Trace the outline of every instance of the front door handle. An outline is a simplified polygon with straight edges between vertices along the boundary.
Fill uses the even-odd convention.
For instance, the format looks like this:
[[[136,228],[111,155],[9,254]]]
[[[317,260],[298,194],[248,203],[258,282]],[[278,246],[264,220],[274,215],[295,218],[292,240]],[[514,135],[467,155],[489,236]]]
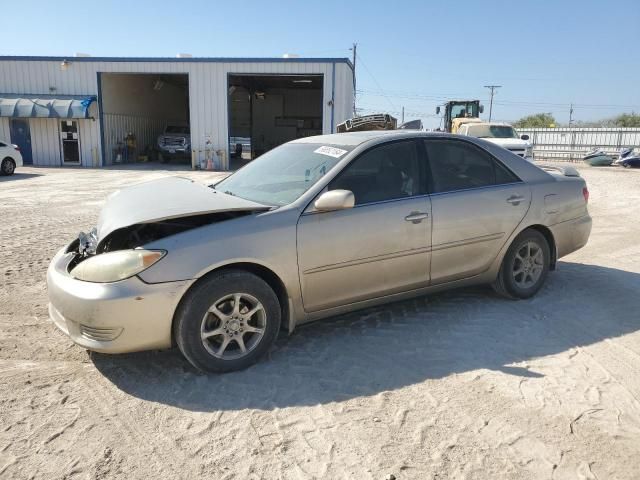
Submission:
[[[510,203],[515,206],[519,205],[524,199],[524,197],[519,195],[513,195],[506,199],[507,202]]]
[[[417,224],[419,223],[426,218],[428,218],[429,214],[425,212],[414,211],[405,217],[405,221],[408,221]]]

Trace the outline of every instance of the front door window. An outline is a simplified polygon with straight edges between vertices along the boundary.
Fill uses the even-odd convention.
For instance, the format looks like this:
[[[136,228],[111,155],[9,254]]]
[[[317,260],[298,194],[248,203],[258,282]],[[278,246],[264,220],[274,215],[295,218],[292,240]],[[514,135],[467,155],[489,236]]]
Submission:
[[[340,189],[353,191],[356,205],[385,201],[410,197],[424,193],[420,176],[420,171],[417,147],[415,141],[404,141],[376,147],[364,153],[350,164],[329,186],[329,190]]]

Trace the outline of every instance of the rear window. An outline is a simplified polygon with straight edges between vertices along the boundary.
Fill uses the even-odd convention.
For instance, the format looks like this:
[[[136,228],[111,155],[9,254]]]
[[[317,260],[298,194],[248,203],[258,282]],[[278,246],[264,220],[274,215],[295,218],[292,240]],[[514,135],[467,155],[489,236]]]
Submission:
[[[465,142],[455,141],[425,141],[432,177],[433,189],[434,193],[448,192],[516,182],[520,181],[515,175],[486,152]]]

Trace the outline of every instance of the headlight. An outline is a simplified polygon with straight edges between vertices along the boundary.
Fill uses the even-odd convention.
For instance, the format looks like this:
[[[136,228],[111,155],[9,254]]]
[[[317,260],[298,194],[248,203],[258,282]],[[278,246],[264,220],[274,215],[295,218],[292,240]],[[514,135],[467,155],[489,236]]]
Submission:
[[[93,256],[80,263],[70,272],[73,277],[82,281],[105,283],[119,281],[133,276],[143,271],[161,259],[167,253],[164,251],[155,251],[136,249],[110,252]]]

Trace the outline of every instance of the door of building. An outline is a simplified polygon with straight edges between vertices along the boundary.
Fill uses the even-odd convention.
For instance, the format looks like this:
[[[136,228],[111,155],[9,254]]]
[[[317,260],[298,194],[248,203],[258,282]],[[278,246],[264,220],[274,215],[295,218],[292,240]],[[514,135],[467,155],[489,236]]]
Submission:
[[[30,129],[29,122],[27,119],[19,118],[12,118],[10,121],[10,132],[11,142],[19,147],[21,152],[24,164],[33,164]]]
[[[61,138],[61,146],[63,165],[79,165],[81,162],[78,128],[78,122],[74,120],[62,120],[60,132]]]

